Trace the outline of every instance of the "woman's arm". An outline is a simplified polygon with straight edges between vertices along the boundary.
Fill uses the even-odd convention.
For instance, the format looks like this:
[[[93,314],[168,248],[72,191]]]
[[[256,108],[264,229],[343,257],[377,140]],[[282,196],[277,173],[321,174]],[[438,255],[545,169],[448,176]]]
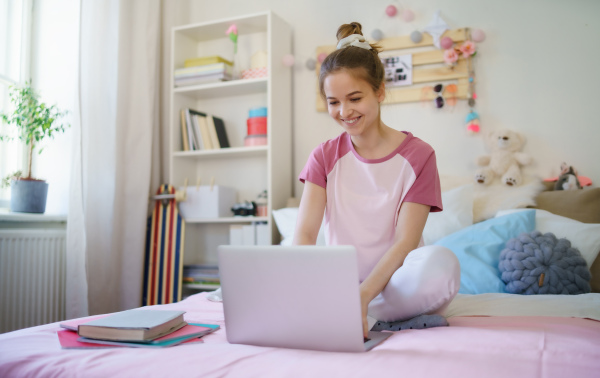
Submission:
[[[366,338],[368,331],[366,315],[368,310],[368,304],[384,289],[391,277],[398,268],[402,266],[406,257],[410,252],[418,247],[427,218],[430,210],[430,206],[416,203],[405,202],[400,207],[398,220],[395,233],[395,242],[392,246],[383,256],[360,286],[361,305],[363,316],[363,329]]]
[[[312,245],[316,244],[318,233],[323,220],[323,216],[326,204],[326,190],[322,187],[313,183],[306,181],[299,208],[299,212],[295,229],[293,245]]]

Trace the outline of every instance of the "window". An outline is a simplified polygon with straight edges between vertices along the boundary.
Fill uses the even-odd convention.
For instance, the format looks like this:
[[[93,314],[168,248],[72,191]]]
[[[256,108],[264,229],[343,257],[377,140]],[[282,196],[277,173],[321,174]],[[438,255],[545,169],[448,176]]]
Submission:
[[[4,113],[12,111],[8,95],[9,85],[21,84],[29,78],[30,62],[32,0],[0,0],[0,108]],[[27,157],[23,143],[18,140],[7,142],[0,142],[0,177],[3,178],[21,168]],[[0,207],[7,207],[10,189],[0,189]],[[0,123],[0,133],[8,136],[10,129],[5,125]]]

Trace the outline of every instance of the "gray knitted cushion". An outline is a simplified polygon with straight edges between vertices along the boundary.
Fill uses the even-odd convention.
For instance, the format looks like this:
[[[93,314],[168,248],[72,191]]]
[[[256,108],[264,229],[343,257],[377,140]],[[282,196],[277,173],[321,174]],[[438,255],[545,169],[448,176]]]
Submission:
[[[554,234],[550,233],[543,234],[537,230],[530,233],[523,233],[519,237],[509,240],[506,244],[506,248],[500,253],[499,266],[502,280],[506,283],[507,292],[517,294],[579,294],[591,292],[590,283],[591,275],[585,261],[578,250],[572,247],[570,242],[566,239],[557,239]]]

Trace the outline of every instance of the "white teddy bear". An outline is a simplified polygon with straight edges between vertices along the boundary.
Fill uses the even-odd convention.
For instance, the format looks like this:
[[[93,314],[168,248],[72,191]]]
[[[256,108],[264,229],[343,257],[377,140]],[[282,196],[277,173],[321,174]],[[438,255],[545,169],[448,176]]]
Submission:
[[[477,172],[475,176],[476,182],[484,185],[488,185],[493,181],[496,176],[501,177],[501,182],[509,186],[516,186],[523,183],[520,166],[528,165],[531,161],[531,157],[524,153],[520,152],[525,142],[524,136],[512,130],[500,130],[489,132],[484,138],[485,143],[491,155],[478,157],[477,165],[484,167]]]

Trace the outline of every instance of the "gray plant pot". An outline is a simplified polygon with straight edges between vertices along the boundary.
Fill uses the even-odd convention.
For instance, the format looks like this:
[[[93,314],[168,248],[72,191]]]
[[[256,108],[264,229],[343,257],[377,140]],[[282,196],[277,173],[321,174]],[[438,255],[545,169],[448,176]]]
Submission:
[[[48,185],[45,181],[27,180],[11,180],[11,195],[10,210],[13,212],[40,213],[45,213]]]

